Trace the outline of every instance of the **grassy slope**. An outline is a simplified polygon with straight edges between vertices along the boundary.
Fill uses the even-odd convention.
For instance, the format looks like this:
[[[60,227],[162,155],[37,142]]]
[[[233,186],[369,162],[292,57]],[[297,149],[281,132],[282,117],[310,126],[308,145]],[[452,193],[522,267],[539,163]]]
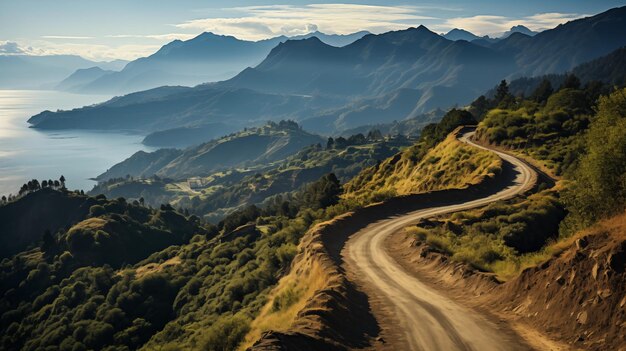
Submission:
[[[524,268],[542,261],[550,257],[552,251],[544,246],[556,239],[559,224],[565,214],[563,207],[559,202],[557,192],[553,190],[546,190],[523,199],[518,198],[505,201],[499,201],[482,208],[460,212],[425,221],[417,225],[405,228],[406,234],[416,239],[418,243],[426,243],[435,250],[448,254],[454,261],[466,263],[480,270],[493,272],[503,281],[515,276]]]
[[[348,198],[360,198],[375,197],[379,194],[389,196],[423,192],[438,189],[461,188],[480,183],[486,177],[493,177],[501,171],[501,161],[495,154],[469,146],[458,141],[454,135],[450,135],[441,143],[432,149],[427,151],[422,158],[419,154],[421,150],[420,145],[416,145],[382,162],[378,165],[365,170],[345,185],[346,192],[344,196]]]
[[[328,272],[323,269],[319,262],[312,260],[301,264],[296,269],[298,274],[290,274],[281,279],[279,283],[270,293],[266,299],[271,303],[266,303],[258,315],[253,321],[250,326],[250,330],[246,335],[245,339],[238,349],[245,350],[261,337],[263,332],[270,330],[275,331],[284,332],[288,331],[296,319],[298,314],[305,306],[307,302],[318,291],[324,288],[330,279]]]

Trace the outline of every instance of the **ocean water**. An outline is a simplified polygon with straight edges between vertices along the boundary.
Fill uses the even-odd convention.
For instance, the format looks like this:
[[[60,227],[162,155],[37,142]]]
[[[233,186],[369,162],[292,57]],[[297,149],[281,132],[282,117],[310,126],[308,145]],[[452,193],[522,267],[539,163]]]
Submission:
[[[12,90],[0,90],[0,195],[16,194],[22,184],[31,179],[57,179],[63,174],[68,188],[90,190],[96,182],[89,179],[102,173],[116,163],[123,160],[139,150],[152,150],[141,144],[142,135],[116,132],[78,131],[42,131],[30,128],[27,120],[33,115],[45,110],[69,109],[105,101],[111,97],[100,95],[84,95],[50,91]]]

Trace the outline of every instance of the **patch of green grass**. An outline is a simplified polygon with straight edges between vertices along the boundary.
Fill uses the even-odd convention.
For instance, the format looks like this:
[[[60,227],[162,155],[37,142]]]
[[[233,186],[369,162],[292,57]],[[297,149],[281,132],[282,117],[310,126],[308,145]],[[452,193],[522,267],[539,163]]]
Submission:
[[[407,234],[451,256],[452,260],[468,264],[482,271],[494,272],[502,280],[510,279],[522,269],[550,257],[552,253],[548,247],[558,235],[559,224],[565,214],[554,191],[546,190],[523,200],[500,201],[480,209],[464,211],[440,217],[424,223],[422,227],[414,226],[406,228]]]

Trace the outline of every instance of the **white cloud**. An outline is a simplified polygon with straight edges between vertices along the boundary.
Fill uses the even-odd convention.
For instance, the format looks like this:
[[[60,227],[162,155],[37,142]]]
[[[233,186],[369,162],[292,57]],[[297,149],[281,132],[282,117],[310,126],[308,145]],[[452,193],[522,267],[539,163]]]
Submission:
[[[152,39],[160,41],[170,41],[178,39],[181,40],[187,40],[197,36],[197,34],[177,33],[169,33],[167,34],[154,34],[152,35],[130,34],[107,35],[106,38],[127,38],[148,39]]]
[[[0,54],[6,55],[7,54],[24,54],[26,50],[22,49],[16,42],[5,41],[7,42],[0,42]]]
[[[42,36],[42,38],[47,39],[54,39],[73,40],[82,40],[93,39],[93,37],[83,36],[70,36],[52,35],[45,35],[47,36]]]
[[[536,14],[525,18],[529,23],[530,26],[534,26],[535,29],[539,30],[543,30],[555,27],[566,22],[584,17],[591,16],[587,14],[554,13],[542,13],[540,14]]]
[[[236,36],[243,39],[258,40],[280,35],[288,36],[306,34],[314,30],[318,30],[331,34],[346,34],[362,30],[368,30],[377,33],[405,28],[418,25],[421,20],[435,20],[433,17],[421,15],[423,9],[413,6],[384,6],[349,4],[312,4],[303,6],[285,5],[252,6],[224,9],[236,14],[238,16],[206,18],[191,20],[174,26],[183,29],[192,29]]]
[[[534,31],[539,31],[555,27],[563,23],[579,18],[587,16],[587,15],[567,13],[541,13],[530,16],[519,18],[514,18],[502,16],[484,15],[480,15],[469,17],[459,17],[447,19],[442,24],[433,26],[434,30],[445,32],[454,28],[461,28],[479,35],[486,35],[497,36],[514,26],[519,25],[523,25]]]
[[[98,61],[106,61],[120,59],[132,60],[140,57],[149,55],[153,53],[162,46],[158,44],[135,44],[113,45],[82,43],[62,42],[42,40],[37,40],[29,43],[30,46],[26,47],[16,44],[21,54],[40,56],[45,55],[78,55],[91,60]],[[0,41],[0,54],[7,54],[3,50],[4,46]]]

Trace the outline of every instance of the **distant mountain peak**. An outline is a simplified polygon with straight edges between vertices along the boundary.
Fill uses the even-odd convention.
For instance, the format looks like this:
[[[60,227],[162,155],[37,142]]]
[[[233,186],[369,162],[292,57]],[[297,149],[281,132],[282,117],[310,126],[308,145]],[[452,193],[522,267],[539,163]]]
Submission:
[[[94,80],[103,76],[114,73],[115,71],[105,70],[97,66],[86,68],[78,69],[73,73],[58,84],[56,85],[55,89],[66,91],[80,92],[81,85]]]
[[[539,33],[531,30],[527,27],[523,25],[516,25],[512,27],[511,26],[510,30],[502,34],[501,38],[503,39],[506,38],[515,33],[520,33],[529,36],[533,36]]]
[[[440,37],[438,34],[430,30],[430,29],[423,25],[421,25],[416,28],[414,28],[415,31],[420,34],[425,35]]]
[[[301,40],[304,41],[310,41],[322,43],[322,41],[316,36],[311,36],[311,37],[303,39]]]
[[[435,32],[433,32],[425,26],[423,25],[419,25],[419,26],[415,28],[418,31],[424,31],[433,33]]]
[[[277,48],[281,46],[296,46],[301,48],[306,47],[313,47],[326,46],[328,45],[324,43],[316,36],[312,36],[310,37],[299,39],[290,39],[284,42],[279,44]]]
[[[473,40],[479,39],[480,37],[466,30],[458,28],[454,28],[445,34],[441,35],[445,38],[449,40],[455,41],[460,40],[472,41]]]
[[[95,67],[91,67],[82,69],[79,69],[75,72],[101,72],[105,71],[105,70],[98,66],[93,66]]]
[[[241,40],[233,36],[229,35],[224,35],[216,34],[212,32],[203,32],[197,36],[187,41],[211,40],[217,39],[228,40],[241,41]]]
[[[196,36],[197,37],[215,37],[222,36],[209,31],[205,31]]]
[[[511,26],[510,31],[524,32],[522,31],[532,31],[529,28],[523,25],[517,25],[512,27]]]
[[[364,36],[371,33],[365,31],[361,31],[353,33],[347,34],[327,34],[316,30],[316,31],[301,35],[294,36],[286,39],[291,40],[303,39],[311,37],[316,37],[326,44],[337,47],[340,47],[348,45],[360,39]]]
[[[314,53],[318,53],[320,49],[322,49],[330,46],[324,43],[318,38],[315,36],[301,39],[290,39],[280,43],[269,52],[268,58],[274,57],[285,54],[298,56],[303,55],[308,55]]]

